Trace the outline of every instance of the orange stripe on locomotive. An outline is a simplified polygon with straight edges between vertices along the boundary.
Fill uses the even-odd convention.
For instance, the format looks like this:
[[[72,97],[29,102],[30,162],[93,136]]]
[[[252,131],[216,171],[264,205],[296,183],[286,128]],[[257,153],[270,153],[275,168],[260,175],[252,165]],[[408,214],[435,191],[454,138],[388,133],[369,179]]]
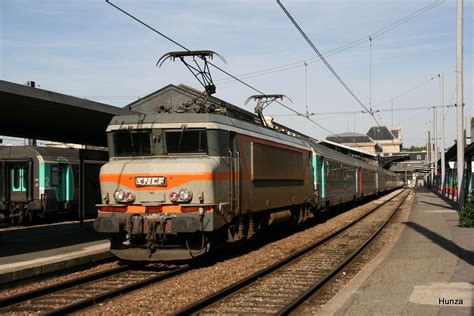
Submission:
[[[167,190],[184,185],[193,181],[205,181],[226,180],[230,179],[231,176],[229,172],[224,172],[212,173],[197,173],[175,174],[138,173],[134,174],[101,174],[99,178],[101,183],[106,182],[112,182],[138,191],[161,190]],[[165,186],[137,186],[135,183],[135,177],[148,177],[151,176],[166,176],[166,182]]]

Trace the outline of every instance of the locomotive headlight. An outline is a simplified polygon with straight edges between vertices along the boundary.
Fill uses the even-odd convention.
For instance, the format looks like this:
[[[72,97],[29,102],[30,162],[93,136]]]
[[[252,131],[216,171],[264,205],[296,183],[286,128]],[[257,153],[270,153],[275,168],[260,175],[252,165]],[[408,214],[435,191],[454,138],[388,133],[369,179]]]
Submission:
[[[131,192],[126,192],[125,195],[125,201],[128,202],[134,202],[136,198],[135,194],[134,194]]]
[[[118,190],[115,190],[114,194],[114,198],[116,201],[117,202],[124,202],[125,200],[125,195],[126,195],[124,190],[120,189],[116,189]]]
[[[179,198],[179,194],[175,192],[170,192],[169,195],[170,200],[173,202],[177,202]]]
[[[181,188],[179,192],[179,200],[184,202],[188,202],[192,200],[192,191],[186,188]]]

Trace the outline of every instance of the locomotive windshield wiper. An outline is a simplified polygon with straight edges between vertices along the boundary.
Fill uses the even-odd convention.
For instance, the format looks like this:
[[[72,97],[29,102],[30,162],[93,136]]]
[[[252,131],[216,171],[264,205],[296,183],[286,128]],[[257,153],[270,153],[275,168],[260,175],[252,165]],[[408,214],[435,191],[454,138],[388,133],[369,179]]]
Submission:
[[[137,154],[135,149],[134,144],[132,131],[130,128],[129,130],[131,143],[133,156],[135,156]]]
[[[184,123],[181,127],[180,140],[179,138],[178,149],[178,153],[180,152],[182,140],[184,132],[185,128],[186,130],[186,126]]]

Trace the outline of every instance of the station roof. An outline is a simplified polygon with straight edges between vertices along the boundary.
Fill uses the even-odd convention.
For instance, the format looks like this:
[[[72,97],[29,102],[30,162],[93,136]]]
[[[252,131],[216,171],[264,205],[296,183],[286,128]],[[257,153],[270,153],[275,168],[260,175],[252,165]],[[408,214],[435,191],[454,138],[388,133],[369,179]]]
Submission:
[[[0,80],[0,98],[1,102],[0,111],[0,135],[47,140],[97,146],[107,146],[105,130],[113,116],[120,115],[135,114],[134,111],[59,93]]]
[[[375,145],[375,141],[365,134],[354,133],[350,132],[336,134],[326,137],[326,140],[337,143],[349,143],[360,144]]]
[[[350,154],[361,157],[372,159],[377,159],[377,155],[372,153],[367,152],[348,146],[335,142],[326,139],[320,141],[320,144],[322,144],[329,147],[346,154]]]
[[[391,140],[395,139],[395,137],[391,130],[390,130],[385,126],[373,126],[375,127],[371,127],[367,133],[368,136],[372,139],[377,141],[384,140]]]

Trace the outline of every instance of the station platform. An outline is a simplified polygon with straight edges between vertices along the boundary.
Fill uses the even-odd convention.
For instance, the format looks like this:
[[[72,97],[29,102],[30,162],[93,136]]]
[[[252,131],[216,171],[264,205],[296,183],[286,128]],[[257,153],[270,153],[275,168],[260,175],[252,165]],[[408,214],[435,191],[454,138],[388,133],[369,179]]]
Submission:
[[[398,231],[398,235],[354,278],[349,282],[345,288],[320,309],[319,315],[474,315],[474,228],[458,227],[458,212],[436,195],[424,188],[417,188],[412,209]]]
[[[110,257],[108,236],[95,232],[92,226],[92,220],[84,222],[82,227],[79,222],[60,223],[48,225],[25,227],[0,231],[0,285],[6,283],[36,276],[68,268],[72,268]]]

